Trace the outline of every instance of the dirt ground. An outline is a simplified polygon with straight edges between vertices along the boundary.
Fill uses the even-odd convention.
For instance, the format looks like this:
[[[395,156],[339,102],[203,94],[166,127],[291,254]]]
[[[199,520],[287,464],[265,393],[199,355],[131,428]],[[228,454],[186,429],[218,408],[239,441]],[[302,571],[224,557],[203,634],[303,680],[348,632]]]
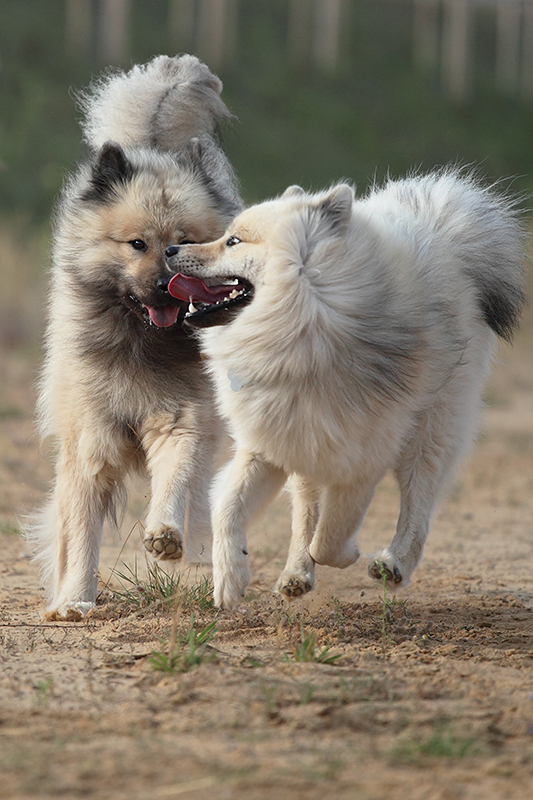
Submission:
[[[146,502],[144,485],[135,485],[121,535],[106,533],[101,570],[104,583],[110,580],[97,615],[83,624],[41,622],[42,600],[37,571],[18,532],[19,517],[42,501],[51,477],[50,456],[38,446],[32,423],[36,354],[7,350],[0,358],[0,574],[0,798],[83,798],[143,800],[163,798],[311,800],[328,796],[366,800],[484,800],[531,797],[533,773],[533,318],[529,309],[514,348],[502,347],[486,395],[488,405],[474,450],[437,515],[422,562],[408,588],[394,599],[366,576],[366,560],[345,571],[319,568],[317,591],[289,608],[269,591],[284,561],[289,529],[287,503],[282,496],[249,538],[254,580],[249,596],[237,612],[219,614],[192,601],[174,610],[160,602],[135,605],[110,591],[123,591],[111,569],[144,568],[136,522]],[[150,659],[153,652],[167,653],[172,626],[179,636],[188,630],[192,611],[200,628],[215,622],[214,635],[195,666],[187,671],[158,672]],[[369,553],[391,541],[399,499],[392,479],[383,481],[361,533],[362,552]]]

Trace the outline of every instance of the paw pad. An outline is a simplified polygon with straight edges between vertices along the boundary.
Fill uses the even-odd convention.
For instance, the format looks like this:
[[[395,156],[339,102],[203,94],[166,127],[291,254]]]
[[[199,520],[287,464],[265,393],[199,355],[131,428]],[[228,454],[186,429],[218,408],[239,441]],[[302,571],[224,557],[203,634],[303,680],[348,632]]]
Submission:
[[[162,560],[171,559],[175,560],[181,558],[183,553],[183,548],[180,535],[176,530],[166,526],[162,526],[152,533],[146,533],[144,540],[144,548],[156,558]]]
[[[370,576],[379,581],[382,581],[384,577],[387,582],[396,584],[396,585],[401,583],[403,579],[399,570],[396,566],[390,567],[384,562],[376,559],[369,568],[369,572]]]

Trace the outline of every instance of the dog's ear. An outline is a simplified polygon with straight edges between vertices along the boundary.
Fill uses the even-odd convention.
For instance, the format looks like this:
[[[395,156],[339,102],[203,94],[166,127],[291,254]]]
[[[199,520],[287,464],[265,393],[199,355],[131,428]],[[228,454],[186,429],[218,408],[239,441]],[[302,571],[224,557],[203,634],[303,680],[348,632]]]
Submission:
[[[307,226],[306,257],[309,257],[319,243],[328,237],[343,233],[351,217],[354,195],[353,189],[348,184],[339,184],[331,189],[327,195],[321,196],[319,200],[310,205]]]
[[[132,178],[135,172],[134,168],[125,155],[124,151],[119,145],[112,142],[106,142],[100,150],[96,162],[93,164],[89,190],[83,195],[83,199],[101,201],[106,200],[114,191],[117,184],[126,183]]]
[[[301,186],[296,185],[292,185],[287,188],[283,193],[281,197],[285,198],[305,195],[305,190],[300,187]]]
[[[352,208],[354,200],[354,193],[352,188],[347,184],[339,184],[332,189],[326,197],[321,199],[315,210],[318,215],[324,231],[323,235],[327,235],[329,231],[331,233],[345,226],[351,216]]]

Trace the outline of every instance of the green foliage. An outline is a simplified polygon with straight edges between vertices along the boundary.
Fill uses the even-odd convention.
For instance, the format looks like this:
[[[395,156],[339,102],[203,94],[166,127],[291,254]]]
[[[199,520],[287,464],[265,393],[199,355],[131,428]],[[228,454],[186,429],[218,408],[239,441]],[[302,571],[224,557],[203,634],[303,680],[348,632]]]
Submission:
[[[410,625],[414,624],[411,614],[407,607],[406,600],[400,600],[394,595],[391,597],[388,590],[389,582],[385,568],[383,563],[379,562],[380,564],[380,574],[382,583],[381,614],[380,613],[382,643],[385,644],[390,627],[399,619]]]
[[[533,154],[529,133],[533,126],[533,108],[515,98],[504,98],[495,92],[494,22],[477,27],[476,62],[472,100],[461,106],[450,103],[439,89],[439,76],[417,73],[412,59],[412,20],[410,4],[380,0],[353,0],[345,5],[339,65],[332,71],[321,71],[311,59],[311,38],[301,60],[296,63],[289,53],[288,0],[248,0],[238,5],[238,15],[230,31],[235,45],[218,71],[224,82],[224,98],[239,121],[224,132],[228,154],[236,167],[247,202],[280,192],[290,183],[302,183],[306,188],[319,189],[342,177],[354,181],[363,191],[373,178],[382,179],[388,171],[397,176],[418,165],[425,169],[450,161],[481,164],[489,178],[533,174]],[[98,58],[94,40],[87,54],[68,54],[66,46],[64,0],[4,0],[2,5],[0,99],[3,112],[0,122],[0,212],[28,212],[34,220],[46,220],[65,173],[84,152],[73,95],[106,67]],[[132,15],[128,28],[128,49],[123,64],[142,63],[158,53],[197,52],[197,42],[169,24],[169,2],[132,0]],[[513,188],[527,192],[533,188],[532,177],[518,177]]]
[[[327,646],[321,650],[317,647],[317,637],[316,632],[312,631],[306,635],[302,624],[300,626],[300,642],[294,647],[292,656],[295,662],[312,662],[326,664],[332,664],[342,657],[342,654],[336,654],[330,653],[330,647]],[[286,660],[290,660],[288,656]]]
[[[217,633],[216,620],[201,629],[197,628],[194,614],[191,614],[189,627],[183,635],[172,634],[166,648],[160,651],[153,651],[149,661],[154,670],[172,673],[187,672],[200,665],[213,660],[216,656],[208,651],[208,645]]]
[[[34,700],[36,707],[43,707],[47,706],[52,696],[54,688],[54,682],[52,678],[37,681],[34,687],[36,692]]]
[[[126,605],[129,609],[136,610],[156,605],[170,610],[178,605],[184,608],[196,608],[201,611],[209,611],[214,609],[213,589],[210,577],[203,577],[200,582],[191,586],[186,585],[180,573],[167,572],[156,563],[147,562],[147,575],[144,579],[139,576],[136,559],[133,567],[122,563],[123,571],[113,570],[113,574],[119,581],[122,587],[122,591],[112,590],[112,599],[117,600]]]
[[[444,759],[455,760],[464,758],[475,753],[476,747],[475,739],[469,737],[459,736],[441,726],[430,736],[424,739],[412,739],[400,741],[392,751],[391,756],[392,760],[422,766],[430,759]]]

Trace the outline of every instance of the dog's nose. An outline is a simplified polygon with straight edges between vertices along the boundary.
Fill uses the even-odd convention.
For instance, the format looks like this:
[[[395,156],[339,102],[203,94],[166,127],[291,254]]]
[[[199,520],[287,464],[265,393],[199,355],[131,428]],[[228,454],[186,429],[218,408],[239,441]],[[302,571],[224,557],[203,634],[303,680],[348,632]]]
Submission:
[[[168,277],[158,277],[156,280],[156,288],[161,291],[168,291],[168,287],[169,279]]]
[[[177,255],[180,249],[180,245],[171,245],[167,247],[165,251],[165,255],[167,258],[171,258],[173,256]]]

